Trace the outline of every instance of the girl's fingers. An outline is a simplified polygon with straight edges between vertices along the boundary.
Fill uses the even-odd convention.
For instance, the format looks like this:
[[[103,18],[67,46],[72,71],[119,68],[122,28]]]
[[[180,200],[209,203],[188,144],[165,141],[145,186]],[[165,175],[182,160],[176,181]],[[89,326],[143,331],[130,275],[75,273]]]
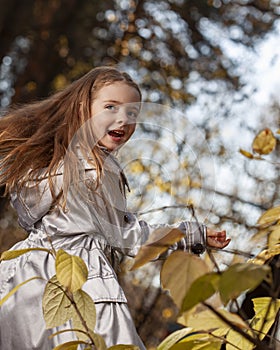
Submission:
[[[230,242],[231,240],[230,238],[226,238],[226,232],[225,230],[221,231],[215,231],[211,229],[207,229],[207,241],[208,245],[217,248],[223,248],[227,246]]]

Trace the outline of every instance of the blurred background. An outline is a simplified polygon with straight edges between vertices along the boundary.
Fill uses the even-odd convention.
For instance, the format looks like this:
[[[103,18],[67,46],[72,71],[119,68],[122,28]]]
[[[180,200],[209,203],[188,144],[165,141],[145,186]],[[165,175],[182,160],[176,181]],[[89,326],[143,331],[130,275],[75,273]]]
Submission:
[[[153,223],[174,221],[192,218],[187,206],[194,205],[196,218],[210,226],[226,229],[233,240],[228,250],[222,253],[223,264],[236,257],[233,251],[251,255],[263,248],[263,242],[250,242],[257,220],[263,211],[280,203],[278,168],[279,144],[266,162],[247,159],[240,154],[239,149],[249,150],[254,137],[261,129],[270,128],[274,133],[279,129],[280,106],[280,0],[131,0],[0,0],[0,104],[2,116],[9,106],[20,104],[43,98],[62,88],[94,67],[102,65],[111,65],[130,73],[142,89],[145,106],[136,134],[129,144],[119,153],[132,189],[128,199],[131,210],[138,213],[140,218]],[[166,293],[160,290],[158,272],[161,263],[157,262],[133,273],[120,275],[139,332],[149,349],[153,349],[165,336],[176,329],[176,309]],[[0,252],[5,250],[26,235],[18,226],[16,215],[5,198],[0,199]],[[139,140],[147,140],[147,146],[143,146]]]

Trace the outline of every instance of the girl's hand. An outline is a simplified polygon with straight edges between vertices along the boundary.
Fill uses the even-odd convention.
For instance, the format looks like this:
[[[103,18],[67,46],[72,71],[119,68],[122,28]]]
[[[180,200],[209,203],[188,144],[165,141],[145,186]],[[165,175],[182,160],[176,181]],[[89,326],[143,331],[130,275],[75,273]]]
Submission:
[[[216,248],[223,248],[227,246],[230,243],[231,239],[229,237],[227,240],[226,235],[226,231],[215,231],[209,228],[207,228],[206,238],[207,244],[208,246]]]

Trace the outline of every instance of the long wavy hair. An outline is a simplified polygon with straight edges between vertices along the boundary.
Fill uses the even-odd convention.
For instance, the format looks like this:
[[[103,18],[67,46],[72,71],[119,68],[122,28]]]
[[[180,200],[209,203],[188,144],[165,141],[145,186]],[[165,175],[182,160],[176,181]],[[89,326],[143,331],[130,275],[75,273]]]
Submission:
[[[4,116],[0,120],[0,185],[5,187],[5,196],[12,191],[19,190],[30,180],[38,182],[47,176],[54,203],[58,203],[62,197],[65,206],[67,193],[71,182],[77,183],[79,175],[76,168],[77,162],[74,152],[70,151],[72,142],[79,129],[91,118],[91,105],[97,93],[103,86],[122,81],[137,90],[141,100],[141,92],[138,86],[127,73],[118,70],[112,67],[97,67],[69,85],[65,89],[54,94],[44,100],[28,104],[19,108],[13,108]],[[80,140],[82,148],[96,170],[96,187],[99,183],[103,168],[103,151],[95,144],[93,148],[92,138],[93,134],[87,130]],[[53,179],[59,168],[63,159],[67,155],[70,166],[64,167],[63,176],[63,187],[58,195],[55,189]]]

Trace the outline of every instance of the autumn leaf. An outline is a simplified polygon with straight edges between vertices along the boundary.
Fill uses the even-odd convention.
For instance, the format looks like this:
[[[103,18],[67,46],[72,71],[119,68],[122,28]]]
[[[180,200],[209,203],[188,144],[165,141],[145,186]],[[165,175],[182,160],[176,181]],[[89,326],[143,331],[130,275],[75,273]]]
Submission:
[[[63,324],[69,320],[72,316],[72,312],[73,312],[71,303],[67,297],[64,289],[57,279],[55,274],[48,282],[45,288],[42,301],[43,307],[43,313],[47,328],[51,328],[59,326]]]
[[[27,249],[11,250],[5,251],[1,254],[0,261],[9,260],[16,258],[22,255],[32,251],[45,251],[45,252],[50,254],[51,252],[51,250],[44,248],[25,248]]]
[[[217,315],[216,315],[211,310],[207,309],[200,312],[192,312],[188,315],[188,319],[187,319],[189,327],[192,327],[193,332],[198,331],[207,331],[216,329],[220,329],[219,330],[220,335],[225,335],[230,327],[230,326]],[[243,328],[248,328],[247,324],[242,319],[239,315],[230,312],[224,309],[217,309],[216,311],[225,319],[232,324],[238,327]]]
[[[267,154],[271,153],[274,149],[276,145],[276,139],[270,129],[266,128],[256,135],[252,144],[252,147],[253,151],[259,154]]]
[[[249,260],[250,263],[259,264],[257,265],[262,265],[267,261],[275,256],[280,254],[280,244],[279,244],[267,249],[266,249],[260,252],[257,256],[252,259]]]
[[[140,249],[135,259],[133,264],[132,269],[136,269],[158,257],[161,254],[166,251],[169,247],[177,242],[182,239],[185,235],[181,230],[173,228],[163,227],[165,228],[159,228],[153,231],[149,238],[146,242]]]
[[[270,225],[280,220],[280,206],[279,206],[272,208],[263,213],[256,223],[259,225]]]
[[[35,276],[17,285],[6,295],[1,299],[0,300],[0,308],[4,303],[4,301],[5,303],[7,299],[8,300],[11,296],[17,292],[19,288],[33,280],[38,279],[42,280],[44,279],[38,276]]]
[[[163,266],[161,272],[161,281],[163,288],[169,290],[172,298],[178,307],[180,308],[183,300],[187,292],[194,280],[208,272],[209,272],[209,268],[205,262],[197,256],[181,251],[176,251],[168,257]]]
[[[83,344],[87,345],[88,344],[82,341],[69,341],[71,342],[67,342],[59,345],[54,348],[53,350],[77,350],[79,344]]]
[[[260,298],[256,298],[252,299],[254,306],[255,316],[252,322],[252,327],[257,331],[261,331],[263,332],[259,335],[260,339],[263,339],[271,327],[275,320],[275,318],[280,307],[280,300],[278,299],[273,300],[272,298],[268,297],[264,297]]]
[[[277,245],[279,246],[280,244],[280,227],[278,224],[277,227],[273,229],[269,235],[268,240],[268,248],[271,249]]]
[[[87,279],[88,273],[87,267],[84,261],[80,257],[71,255],[62,250],[58,250],[56,257],[56,274],[58,279],[60,283],[68,289],[72,293],[80,289]]]
[[[241,149],[240,148],[239,152],[246,157],[250,159],[253,159],[254,157],[255,156],[251,153],[245,150]]]
[[[193,332],[192,328],[188,327],[189,328],[184,328],[174,332],[164,339],[157,348],[157,350],[168,350],[175,344],[183,338]]]
[[[226,339],[227,339],[228,342],[225,349],[230,350],[242,349],[251,350],[256,347],[255,346],[255,345],[244,337],[239,333],[231,329],[227,335]]]
[[[222,340],[208,334],[198,333],[199,334],[194,334],[187,336],[179,342],[170,347],[169,350],[218,350],[220,349],[222,344]]]
[[[74,301],[82,317],[88,328],[89,329],[93,331],[95,327],[96,321],[96,311],[94,302],[90,296],[85,292],[82,290],[77,290],[73,295]],[[73,310],[72,314],[73,326],[75,328],[79,329],[83,329],[85,330],[83,323],[77,313]],[[82,333],[77,333],[77,337],[81,340],[87,341],[89,337]]]

